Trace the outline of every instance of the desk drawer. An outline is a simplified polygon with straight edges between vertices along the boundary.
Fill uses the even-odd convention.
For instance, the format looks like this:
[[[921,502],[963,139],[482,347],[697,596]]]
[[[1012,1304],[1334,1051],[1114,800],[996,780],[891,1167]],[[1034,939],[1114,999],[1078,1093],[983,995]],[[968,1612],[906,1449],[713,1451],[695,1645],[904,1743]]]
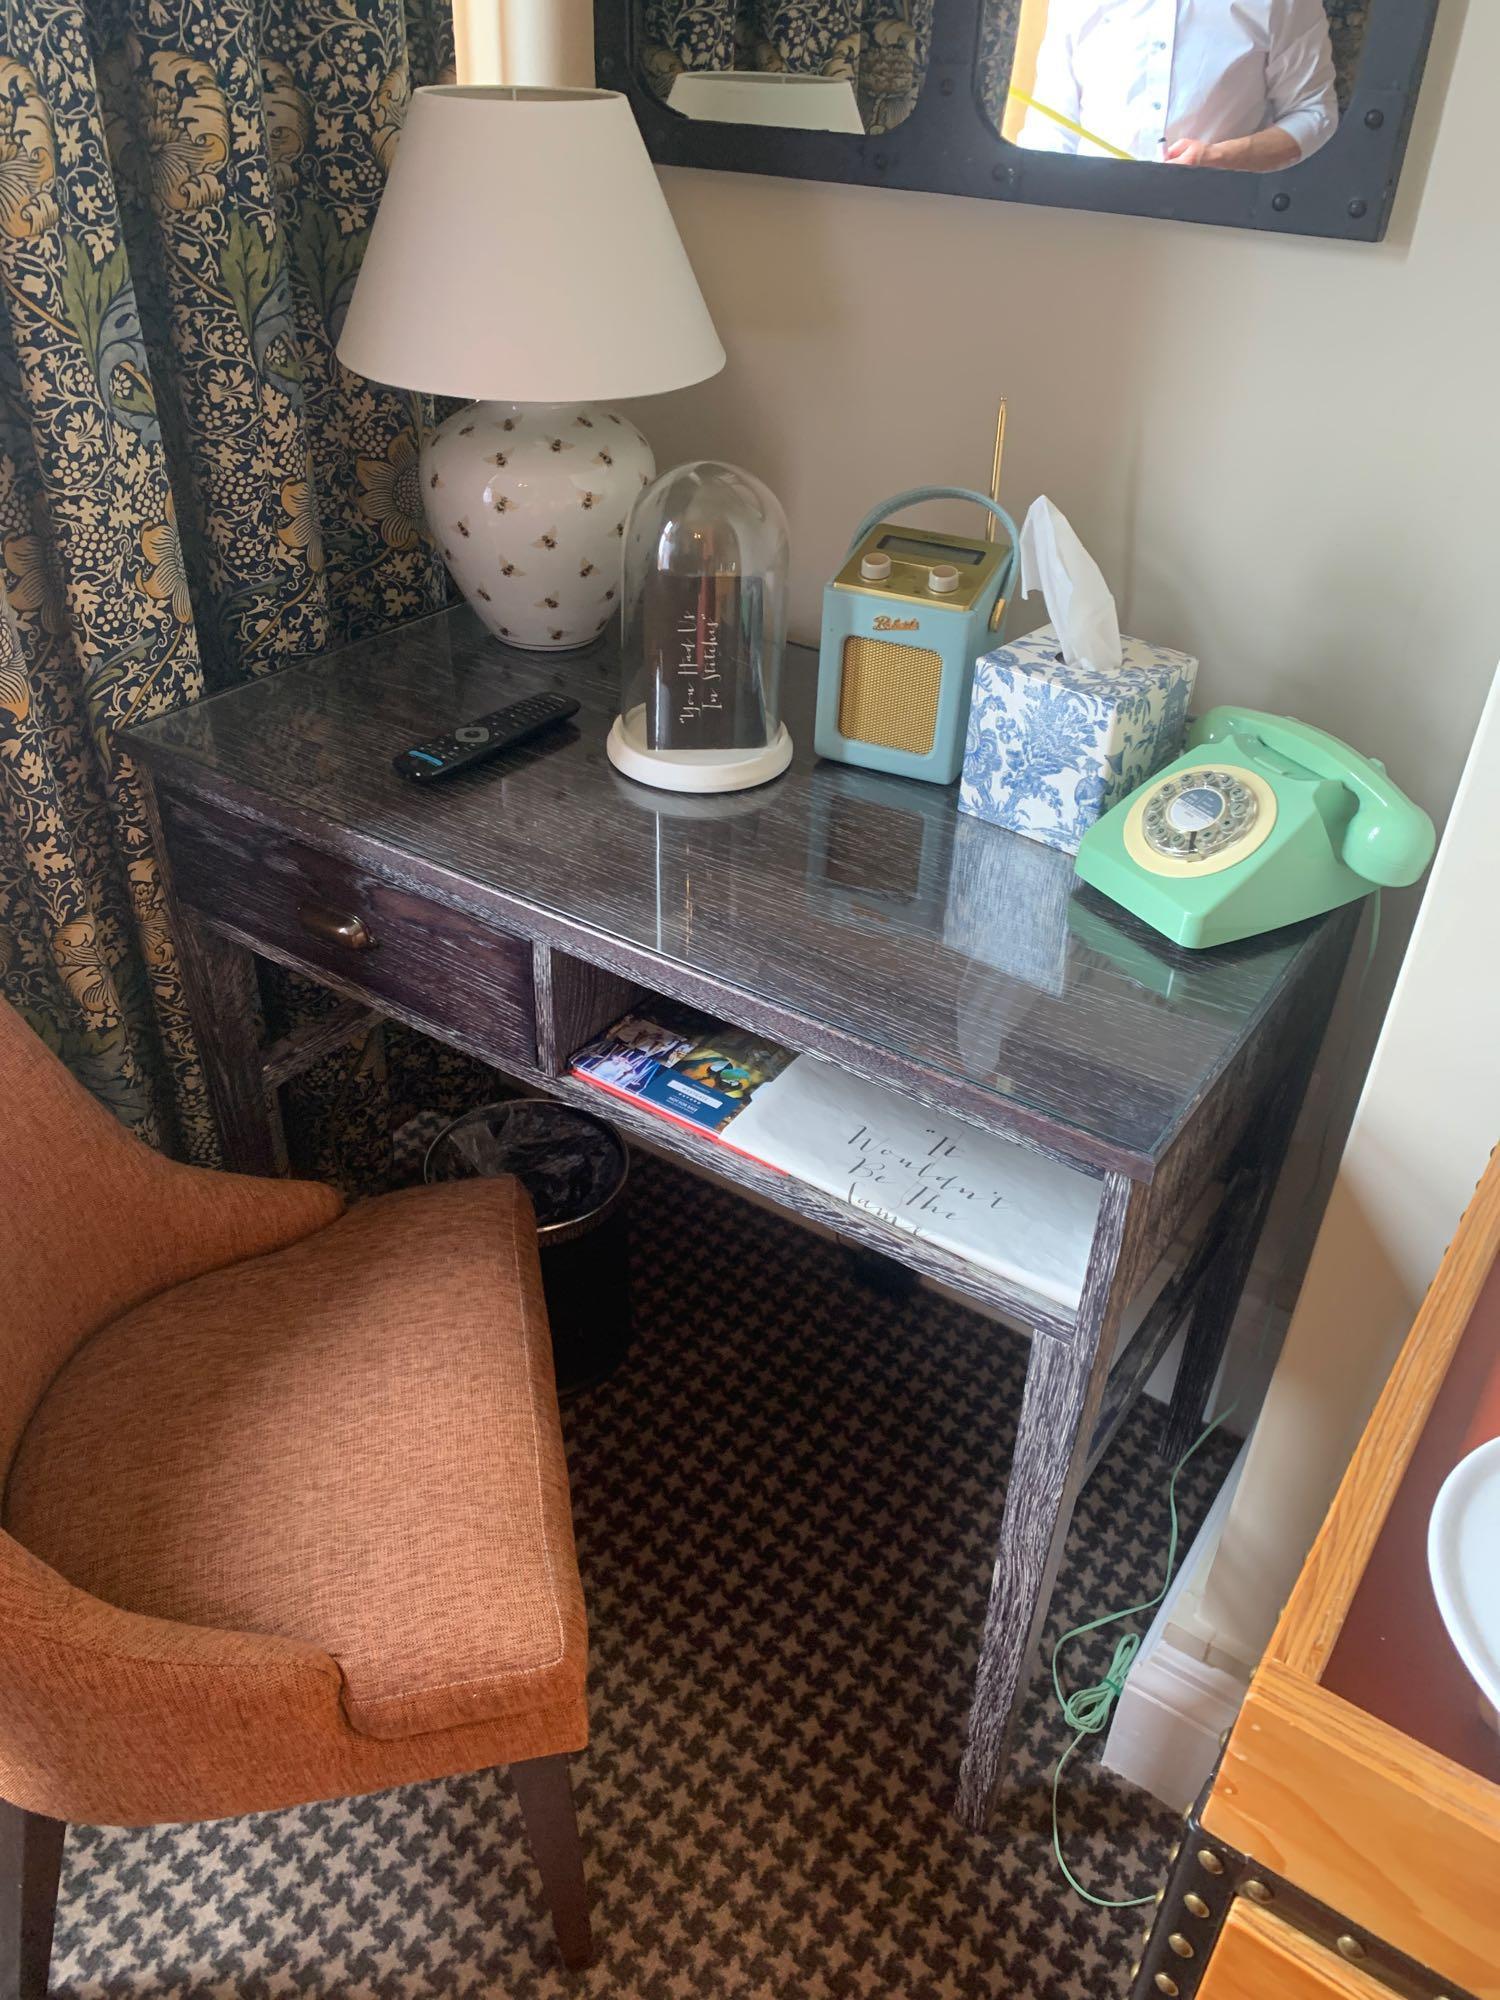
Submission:
[[[503,1065],[507,1057],[533,1064],[537,1050],[531,944],[372,876],[354,864],[303,845],[247,819],[164,794],[159,805],[175,890],[180,902],[276,959],[303,969],[346,993]]]

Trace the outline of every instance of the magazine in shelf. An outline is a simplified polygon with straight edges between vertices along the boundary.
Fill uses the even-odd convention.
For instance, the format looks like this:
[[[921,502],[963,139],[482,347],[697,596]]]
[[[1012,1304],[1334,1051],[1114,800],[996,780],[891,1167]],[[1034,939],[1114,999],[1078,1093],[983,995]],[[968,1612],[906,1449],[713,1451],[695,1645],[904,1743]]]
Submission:
[[[784,1073],[794,1060],[792,1051],[687,1007],[660,1000],[649,1013],[628,1014],[571,1059],[574,1075],[719,1139],[758,1092]]]

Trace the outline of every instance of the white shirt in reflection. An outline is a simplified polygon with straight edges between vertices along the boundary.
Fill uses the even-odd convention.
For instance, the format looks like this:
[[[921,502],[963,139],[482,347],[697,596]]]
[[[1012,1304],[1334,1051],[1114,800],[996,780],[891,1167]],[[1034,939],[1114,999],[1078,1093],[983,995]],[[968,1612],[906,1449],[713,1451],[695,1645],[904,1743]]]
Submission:
[[[1210,142],[1240,138],[1277,124],[1293,136],[1304,160],[1330,139],[1339,121],[1328,20],[1322,0],[1052,0],[1031,96],[1140,160],[1161,161],[1166,146],[1180,139]],[[1026,148],[1101,157],[1101,150],[1032,109],[1028,113],[1017,140]]]

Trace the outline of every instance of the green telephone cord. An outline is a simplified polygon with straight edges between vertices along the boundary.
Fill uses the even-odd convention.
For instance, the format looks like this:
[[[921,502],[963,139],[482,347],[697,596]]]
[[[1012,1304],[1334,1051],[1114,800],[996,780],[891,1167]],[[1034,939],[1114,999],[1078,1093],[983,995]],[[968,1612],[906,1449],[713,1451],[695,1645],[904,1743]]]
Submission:
[[[1177,1497],[1178,1480],[1186,1465],[1235,1411],[1238,1402],[1231,1404],[1207,1426],[1174,1466],[1168,1485],[1170,1531],[1164,1580],[1159,1590],[1146,1601],[1087,1622],[1061,1635],[1052,1652],[1051,1673],[1054,1692],[1066,1726],[1075,1732],[1054,1768],[1051,1792],[1052,1848],[1059,1870],[1070,1887],[1089,1904],[1102,1909],[1127,1909],[1155,1902],[1154,1894],[1122,1899],[1105,1899],[1090,1892],[1073,1874],[1062,1852],[1059,1819],[1059,1790],[1063,1771],[1083,1741],[1106,1730],[1143,1641],[1138,1633],[1126,1634],[1117,1644],[1108,1670],[1100,1682],[1065,1695],[1059,1669],[1060,1654],[1073,1641],[1160,1606],[1169,1589],[1176,1570],[1180,1533]],[[1381,933],[1382,895],[1378,888],[1372,897],[1368,944],[1350,1012],[1358,1013]],[[1259,1336],[1259,1347],[1262,1351],[1272,1315],[1271,1302],[1293,1254],[1290,1245],[1271,1286]],[[1329,1133],[1325,1128],[1311,1178],[1314,1188],[1320,1183]],[[1329,1095],[1336,1105],[1348,1058],[1349,1037]]]
[[[1075,1878],[1062,1852],[1059,1818],[1059,1789],[1064,1769],[1085,1738],[1104,1732],[1142,1644],[1139,1633],[1129,1633],[1118,1641],[1110,1666],[1102,1681],[1067,1694],[1062,1687],[1059,1665],[1062,1650],[1073,1641],[1157,1607],[1166,1596],[1175,1573],[1180,1535],[1177,1495],[1178,1478],[1194,1455],[1234,1412],[1231,1404],[1205,1429],[1174,1466],[1168,1485],[1170,1532],[1164,1580],[1159,1590],[1146,1601],[1092,1620],[1063,1634],[1054,1647],[1051,1664],[1052,1685],[1065,1723],[1075,1733],[1054,1768],[1051,1797],[1053,1854],[1067,1884],[1090,1904],[1104,1909],[1124,1909],[1155,1902],[1154,1894],[1117,1900],[1096,1896]]]

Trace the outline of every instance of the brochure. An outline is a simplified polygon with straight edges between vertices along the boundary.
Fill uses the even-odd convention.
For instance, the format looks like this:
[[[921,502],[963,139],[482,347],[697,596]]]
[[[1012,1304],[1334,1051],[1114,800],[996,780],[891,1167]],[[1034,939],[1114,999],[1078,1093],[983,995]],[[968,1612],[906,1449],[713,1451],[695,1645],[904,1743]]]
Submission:
[[[650,1014],[629,1014],[572,1058],[573,1074],[716,1136],[742,1112],[757,1093],[792,1065],[792,1051],[743,1030],[727,1026],[691,1008],[663,1001],[655,1004]]]

